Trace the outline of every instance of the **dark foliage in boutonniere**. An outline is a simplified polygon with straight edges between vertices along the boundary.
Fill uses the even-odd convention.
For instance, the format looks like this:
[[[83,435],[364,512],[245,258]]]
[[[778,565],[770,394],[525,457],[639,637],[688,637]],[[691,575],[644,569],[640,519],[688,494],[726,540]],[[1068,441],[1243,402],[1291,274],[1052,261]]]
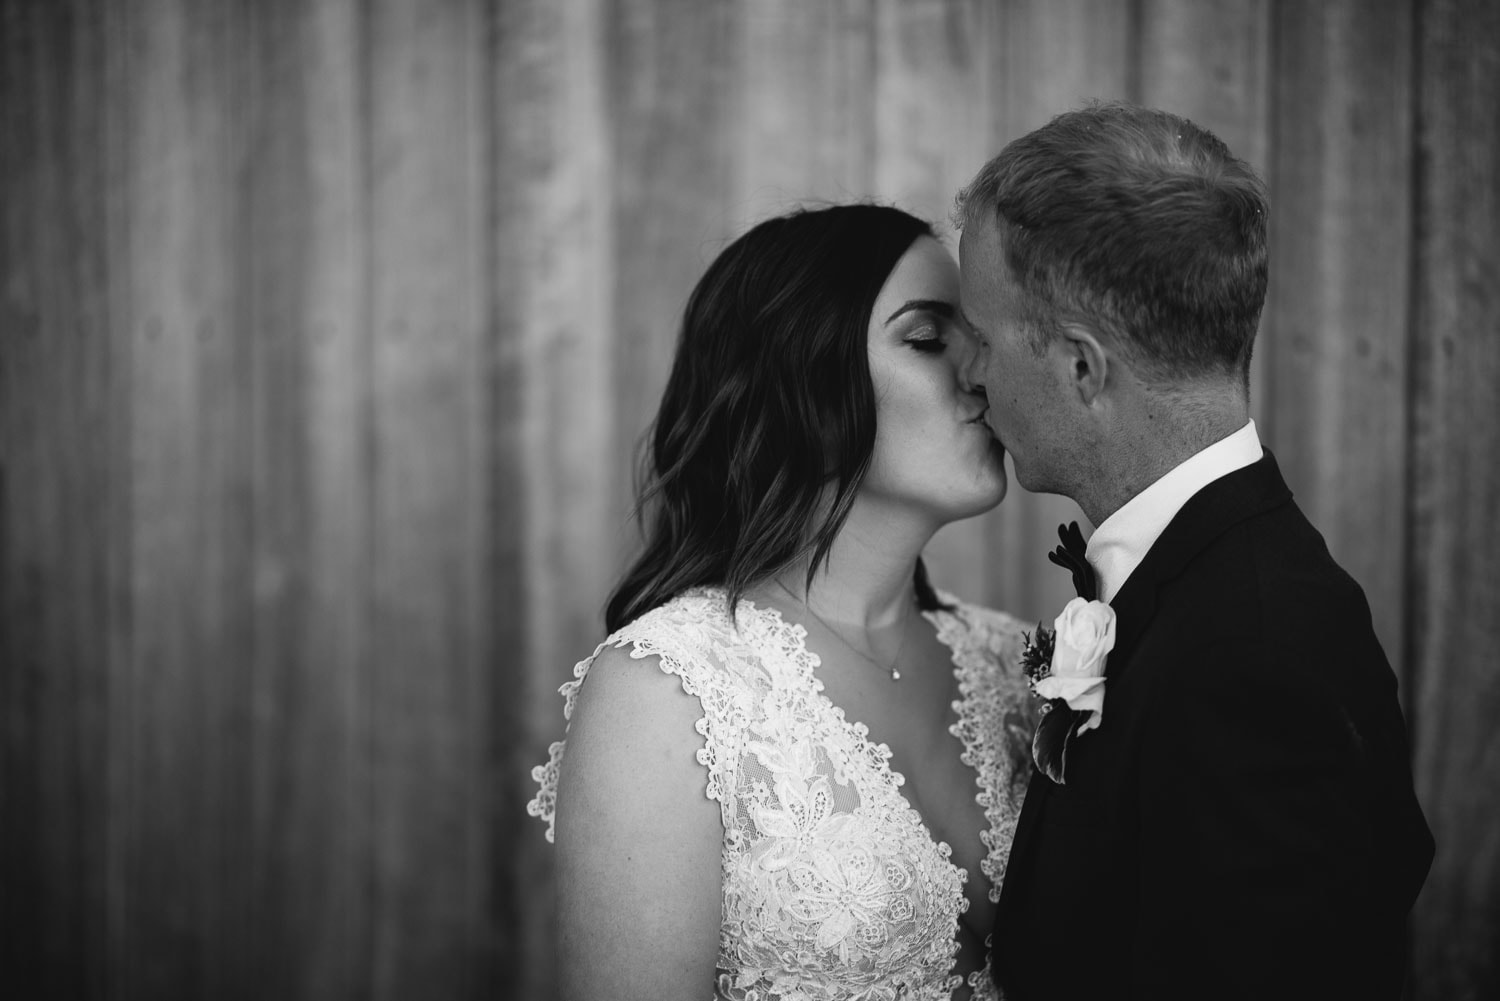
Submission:
[[[1070,572],[1078,596],[1088,601],[1096,600],[1098,596],[1097,584],[1094,571],[1086,557],[1086,544],[1077,523],[1071,522],[1065,526],[1060,525],[1058,531],[1061,545],[1048,554],[1048,559],[1056,565]]]
[[[1033,695],[1042,700],[1033,741],[1033,757],[1037,767],[1055,783],[1062,784],[1067,747],[1077,722],[1076,716],[1087,716],[1070,711],[1062,698],[1047,698],[1037,691],[1037,686],[1051,676],[1056,636],[1055,632],[1039,622],[1035,634],[1023,633],[1021,662],[1028,685]]]
[[[1022,633],[1023,644],[1021,662],[1028,686],[1035,695],[1035,685],[1050,674],[1055,644],[1055,632],[1039,622],[1035,634]]]

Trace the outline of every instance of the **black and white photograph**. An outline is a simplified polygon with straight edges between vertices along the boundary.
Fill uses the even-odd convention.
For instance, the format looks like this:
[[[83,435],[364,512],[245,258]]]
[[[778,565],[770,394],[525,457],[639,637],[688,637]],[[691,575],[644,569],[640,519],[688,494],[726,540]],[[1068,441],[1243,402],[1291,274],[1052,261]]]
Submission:
[[[39,1001],[1484,1001],[1500,997],[1500,10],[1494,0],[0,0],[0,994]]]

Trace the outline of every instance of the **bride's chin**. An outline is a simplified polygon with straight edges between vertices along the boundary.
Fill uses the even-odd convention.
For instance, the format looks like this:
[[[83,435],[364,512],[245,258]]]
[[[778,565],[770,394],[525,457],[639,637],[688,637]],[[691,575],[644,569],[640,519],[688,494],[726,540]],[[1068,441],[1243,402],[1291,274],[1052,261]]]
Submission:
[[[992,510],[1000,504],[1006,495],[1008,488],[1008,481],[1002,464],[997,462],[992,469],[986,468],[986,475],[981,482],[977,484],[970,504],[964,506],[965,510],[957,520],[979,516]]]
[[[993,487],[997,492],[995,503],[999,503],[1007,491],[1008,481],[1005,465],[1005,452],[998,442],[994,442],[991,448],[986,455],[983,467],[987,476]]]
[[[1002,471],[993,492],[992,497],[980,513],[984,513],[997,507],[1003,500],[1007,492],[1008,484]]]
[[[1008,479],[1004,464],[1004,452],[997,447],[994,457],[993,477],[991,488],[993,493],[993,497],[986,510],[992,509],[1000,504],[1008,492]]]

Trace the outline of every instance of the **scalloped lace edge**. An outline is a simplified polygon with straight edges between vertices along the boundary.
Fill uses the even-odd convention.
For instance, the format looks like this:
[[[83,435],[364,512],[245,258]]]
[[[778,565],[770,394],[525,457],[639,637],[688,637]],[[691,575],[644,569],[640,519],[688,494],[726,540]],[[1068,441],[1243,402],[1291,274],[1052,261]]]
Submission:
[[[566,750],[567,734],[579,692],[593,662],[608,647],[623,649],[629,645],[631,659],[640,660],[655,655],[662,673],[677,677],[684,693],[699,699],[704,711],[693,727],[706,743],[695,754],[695,760],[709,771],[705,795],[720,804],[721,818],[727,830],[734,820],[728,813],[733,807],[733,800],[725,788],[727,775],[715,767],[716,761],[731,760],[722,751],[710,725],[711,710],[706,693],[686,664],[690,662],[648,636],[634,634],[628,626],[598,645],[593,652],[574,666],[572,680],[563,684],[557,691],[565,700],[563,716],[566,723],[563,739],[549,744],[549,761],[532,769],[531,777],[541,788],[527,805],[527,814],[546,822],[545,840],[555,844],[555,814],[558,779],[562,759]]]

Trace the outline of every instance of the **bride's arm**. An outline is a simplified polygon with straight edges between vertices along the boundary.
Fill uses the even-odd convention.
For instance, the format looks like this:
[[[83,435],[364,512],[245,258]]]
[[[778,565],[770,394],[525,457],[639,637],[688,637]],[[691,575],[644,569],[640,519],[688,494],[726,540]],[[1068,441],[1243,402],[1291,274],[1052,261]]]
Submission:
[[[694,758],[703,741],[694,728],[704,711],[697,698],[684,694],[679,679],[662,671],[655,656],[635,661],[623,650],[608,648],[597,657],[577,698],[561,769],[555,817],[559,870],[560,966],[564,999],[701,999],[712,995],[722,909],[721,858],[723,831],[718,804],[705,796],[707,772]]]

